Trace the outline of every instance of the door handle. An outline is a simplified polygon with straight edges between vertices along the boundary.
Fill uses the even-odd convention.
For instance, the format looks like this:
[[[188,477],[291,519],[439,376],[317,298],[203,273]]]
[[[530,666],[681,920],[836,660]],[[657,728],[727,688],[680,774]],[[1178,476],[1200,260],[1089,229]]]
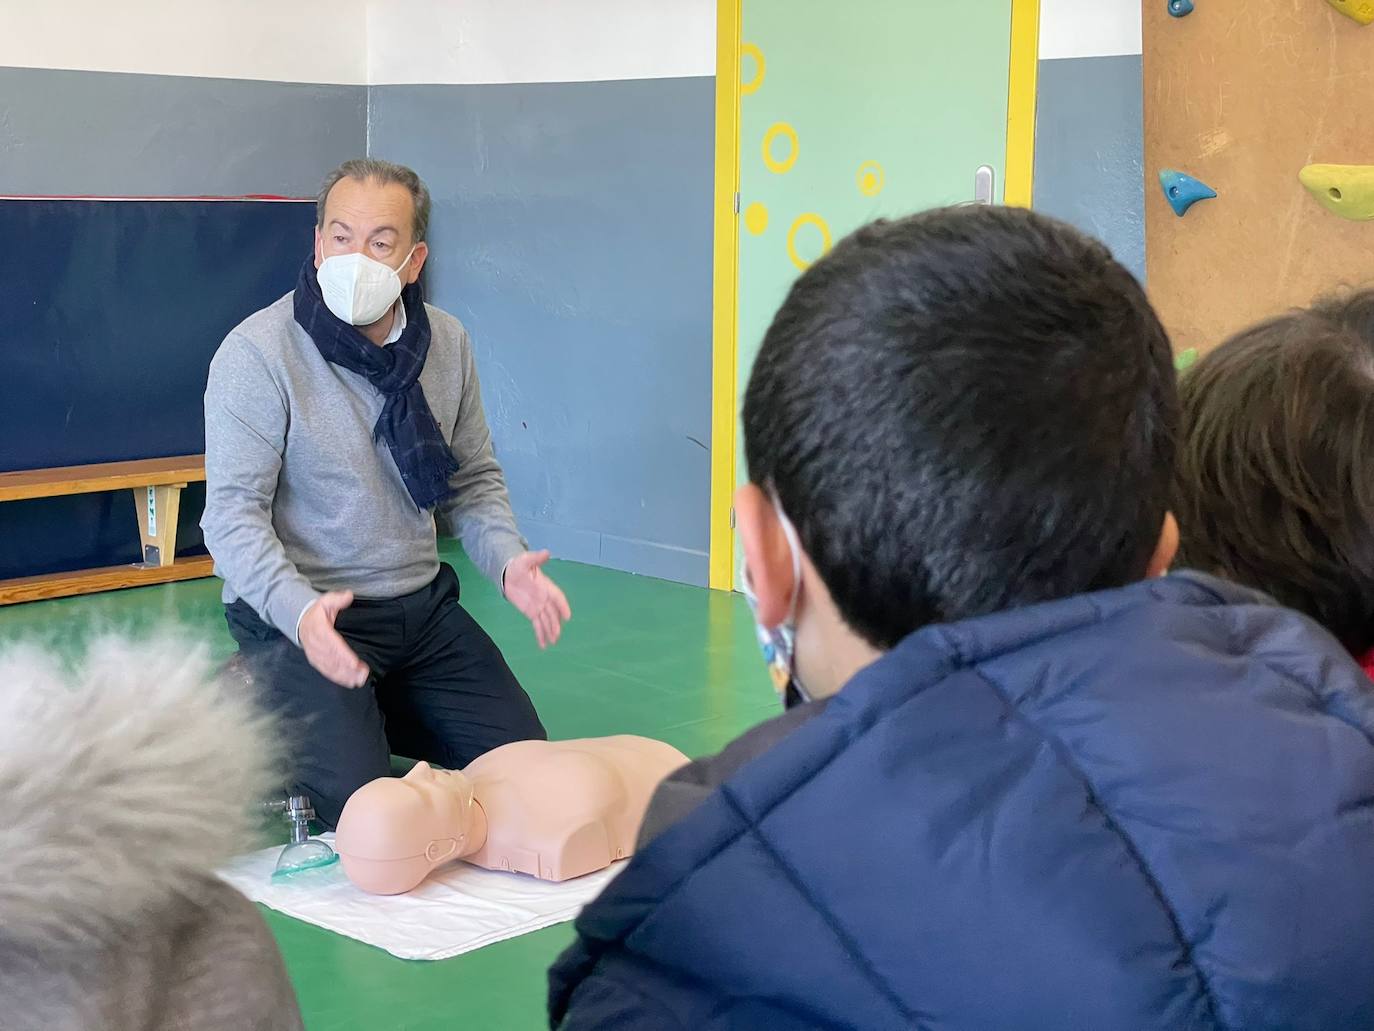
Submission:
[[[994,203],[995,171],[991,165],[983,165],[978,168],[975,173],[974,203],[981,205],[990,205]]]

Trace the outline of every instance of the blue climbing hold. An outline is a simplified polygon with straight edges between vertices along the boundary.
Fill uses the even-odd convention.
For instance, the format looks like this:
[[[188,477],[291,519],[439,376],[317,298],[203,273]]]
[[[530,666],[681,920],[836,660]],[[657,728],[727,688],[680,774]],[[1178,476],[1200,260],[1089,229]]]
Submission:
[[[1217,192],[1196,178],[1175,170],[1165,170],[1160,172],[1159,178],[1165,197],[1177,215],[1181,217],[1198,201],[1218,197]]]
[[[1176,18],[1182,18],[1192,13],[1194,9],[1194,5],[1193,0],[1167,0],[1167,4],[1170,15]]]

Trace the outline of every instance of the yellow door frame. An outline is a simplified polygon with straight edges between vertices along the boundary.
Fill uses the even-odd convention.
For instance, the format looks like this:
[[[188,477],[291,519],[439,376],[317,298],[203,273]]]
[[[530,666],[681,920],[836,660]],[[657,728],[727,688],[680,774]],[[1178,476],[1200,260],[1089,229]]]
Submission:
[[[712,435],[709,534],[709,587],[721,590],[733,590],[735,548],[732,501],[737,479],[738,271],[738,220],[741,32],[741,0],[718,0],[715,124],[714,249],[712,380]],[[1012,0],[1008,106],[1003,203],[1028,208],[1032,202],[1039,49],[1040,0]]]
[[[740,104],[741,0],[718,0],[715,122],[714,255],[712,377],[712,432],[708,584],[713,589],[732,590],[735,547],[732,504],[736,481],[736,458],[738,247],[739,132]]]
[[[1012,0],[1007,131],[1004,183],[1004,205],[1028,208],[1032,206],[1038,84],[1040,0]]]

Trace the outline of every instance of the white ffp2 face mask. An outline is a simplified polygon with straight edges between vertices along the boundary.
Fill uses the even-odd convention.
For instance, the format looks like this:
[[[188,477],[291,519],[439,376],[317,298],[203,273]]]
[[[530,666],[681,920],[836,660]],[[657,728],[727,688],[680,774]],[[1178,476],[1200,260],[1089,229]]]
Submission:
[[[343,321],[355,326],[368,326],[380,320],[399,298],[404,286],[396,269],[360,253],[326,257],[316,273],[323,298],[330,311]],[[400,267],[407,268],[414,252],[414,247]]]

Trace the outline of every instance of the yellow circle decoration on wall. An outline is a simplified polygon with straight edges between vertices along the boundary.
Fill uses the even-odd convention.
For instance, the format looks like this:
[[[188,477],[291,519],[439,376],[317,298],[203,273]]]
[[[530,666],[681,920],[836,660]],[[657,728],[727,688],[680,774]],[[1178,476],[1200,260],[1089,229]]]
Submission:
[[[762,145],[762,154],[765,165],[771,171],[777,174],[784,174],[792,168],[797,159],[799,146],[797,134],[791,125],[782,121],[771,126],[764,134]],[[789,140],[789,147],[787,155],[783,160],[776,160],[772,153],[772,143],[779,135]]]
[[[750,43],[743,43],[740,48],[741,60],[741,76],[740,93],[745,94],[750,94],[756,91],[763,83],[766,71],[766,64],[764,56],[757,45]],[[752,57],[755,62],[755,71],[753,77],[747,81],[743,81],[743,59],[747,57]]]
[[[744,215],[744,223],[747,230],[753,235],[760,235],[766,230],[769,220],[769,213],[766,205],[760,202],[752,202],[746,209]]]
[[[875,161],[867,161],[860,165],[856,177],[856,182],[861,193],[866,196],[876,196],[883,188],[885,184],[885,172],[881,164]]]
[[[822,243],[819,257],[824,256],[831,247],[831,237],[829,227],[823,218],[815,213],[806,213],[797,217],[789,229],[787,240],[788,256],[797,268],[804,272],[813,262],[801,258],[796,249],[796,237],[799,230],[805,225],[813,225],[819,229],[822,237]]]

